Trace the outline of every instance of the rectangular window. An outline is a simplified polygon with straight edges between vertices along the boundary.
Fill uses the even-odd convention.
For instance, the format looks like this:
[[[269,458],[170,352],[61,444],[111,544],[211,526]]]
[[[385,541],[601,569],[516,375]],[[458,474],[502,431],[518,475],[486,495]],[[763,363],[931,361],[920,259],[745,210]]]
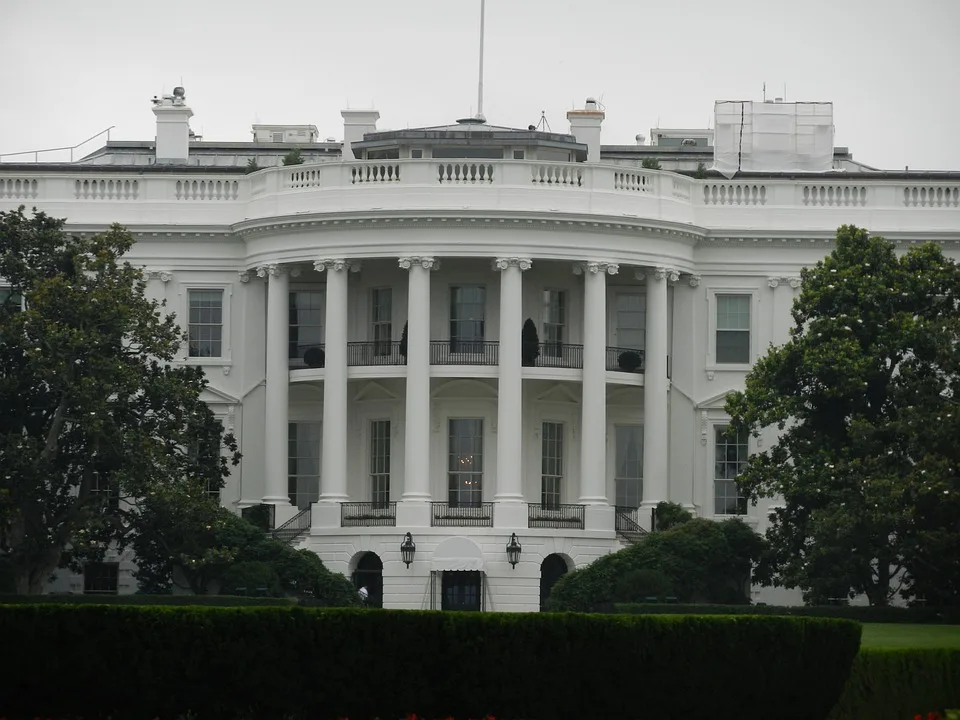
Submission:
[[[483,419],[449,419],[448,472],[448,503],[454,507],[479,507],[482,501],[483,461]]]
[[[485,334],[485,287],[476,285],[461,286],[451,287],[450,318],[450,351],[454,353],[482,353]]]
[[[715,515],[746,515],[746,500],[740,493],[736,483],[736,478],[745,467],[748,457],[748,435],[746,431],[736,434],[730,434],[727,427],[715,427]]]
[[[94,470],[91,474],[91,479],[89,491],[92,498],[103,503],[103,507],[112,511],[117,511],[119,508],[119,493],[117,489],[111,486],[108,478],[104,473]]]
[[[717,312],[716,349],[716,363],[725,363],[746,364],[750,362],[750,328],[751,322],[750,313],[751,295],[718,294],[716,298]]]
[[[288,424],[288,491],[291,503],[302,510],[309,508],[312,502],[318,502],[319,494],[321,461],[320,456],[322,436],[322,423],[301,422]]]
[[[118,594],[119,563],[113,562],[90,562],[85,564],[83,570],[85,594]]]
[[[216,358],[222,357],[223,317],[223,290],[189,290],[188,293],[189,311],[188,325],[189,357]]]
[[[617,293],[616,298],[616,326],[617,346],[624,349],[641,350],[645,349],[645,295],[638,293]]]
[[[391,354],[392,332],[392,288],[374,288],[371,292],[371,337],[374,343],[374,353],[379,356],[387,356]]]
[[[13,312],[19,312],[23,307],[23,300],[21,295],[8,286],[0,286],[0,306]]]
[[[541,486],[541,502],[544,507],[557,508],[561,503],[562,488],[564,473],[563,463],[564,453],[564,427],[562,423],[554,422],[543,422],[541,430],[542,455]]]
[[[412,149],[411,152],[411,159],[423,159],[423,149]]]
[[[550,357],[562,357],[562,346],[565,340],[566,304],[566,292],[562,290],[550,289],[545,289],[543,293],[543,332],[544,354]]]
[[[322,345],[323,333],[324,309],[324,293],[320,291],[294,291],[289,293],[289,345],[288,358],[303,359],[305,352],[312,348],[318,348]]]
[[[620,507],[635,508],[639,507],[642,500],[643,456],[643,427],[639,425],[617,425],[615,429],[616,474],[615,478],[616,506]],[[664,447],[657,451],[664,452]]]
[[[390,436],[391,424],[389,420],[375,420],[370,423],[370,473],[372,500],[374,507],[384,507],[390,502],[390,470],[391,442]]]

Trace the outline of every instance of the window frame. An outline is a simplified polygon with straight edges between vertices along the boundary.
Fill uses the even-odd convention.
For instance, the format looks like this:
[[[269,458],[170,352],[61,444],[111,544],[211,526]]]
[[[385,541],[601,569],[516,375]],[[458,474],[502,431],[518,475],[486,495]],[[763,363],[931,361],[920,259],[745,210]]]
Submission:
[[[376,286],[369,288],[368,296],[369,300],[368,325],[369,341],[374,344],[374,354],[378,356],[388,356],[392,354],[393,333],[394,329],[395,301],[393,286]],[[378,307],[377,300],[379,295],[385,291],[389,293],[389,306],[386,313],[387,319],[378,319]],[[377,337],[379,328],[388,328],[387,337]]]
[[[708,307],[707,328],[707,355],[705,363],[705,371],[749,371],[757,357],[759,304],[760,299],[757,287],[733,286],[726,287],[716,286],[707,289],[707,303]],[[717,296],[732,295],[749,296],[750,321],[749,334],[749,352],[748,363],[724,363],[717,362],[718,303]]]
[[[290,356],[292,341],[292,328],[300,326],[298,322],[297,326],[290,322],[290,314],[294,307],[291,303],[291,297],[298,293],[314,293],[320,295],[320,305],[319,310],[322,320],[320,326],[320,342],[307,347],[314,347],[319,345],[322,349],[325,345],[326,319],[326,288],[322,285],[292,284],[288,289],[287,309],[288,323],[288,346],[287,351],[288,361],[302,362],[302,355]],[[313,324],[304,327],[318,327]]]
[[[646,304],[647,298],[646,286],[613,286],[612,291],[611,306],[610,310],[611,336],[614,340],[614,346],[621,349],[638,351],[642,355],[645,351],[646,340],[647,310]],[[621,338],[620,312],[619,303],[620,297],[635,296],[639,298],[642,308],[639,312],[641,319],[641,327],[623,329],[638,332],[641,338],[641,347],[632,347],[624,342]]]
[[[19,312],[23,312],[26,308],[25,298],[23,294],[16,292],[13,286],[5,283],[1,278],[0,280],[0,305],[5,304],[8,298],[19,295],[20,302],[19,305]],[[6,297],[3,297],[3,293],[7,293]]]
[[[119,569],[120,563],[117,561],[102,561],[100,562],[88,562],[84,564],[83,571],[83,595],[119,595]],[[88,574],[88,570],[107,571],[100,577],[92,577]],[[95,584],[102,584],[105,578],[107,589],[96,589],[90,587]],[[113,584],[112,590],[108,587]]]
[[[446,321],[451,353],[483,353],[488,333],[488,306],[489,298],[487,285],[480,282],[463,282],[449,285],[447,295],[447,316]],[[465,288],[474,288],[482,291],[482,297],[480,303],[469,303],[482,309],[482,317],[478,319],[454,319],[454,308],[458,306],[454,301],[455,292]],[[465,323],[479,323],[480,327],[479,337],[473,337],[467,338],[454,332],[455,324],[459,325]]]
[[[305,478],[311,478],[316,477],[316,499],[310,503],[319,501],[322,484],[323,430],[323,421],[307,420],[299,420],[291,418],[288,422],[287,455],[287,494],[290,499],[291,504],[300,507],[300,479]],[[309,474],[299,472],[299,464],[295,472],[291,472],[293,462],[301,459],[310,459],[309,456],[301,455],[299,448],[299,434],[295,439],[291,439],[291,429],[297,427],[297,434],[301,425],[316,425],[319,429],[317,446],[317,475]],[[291,454],[291,442],[297,442],[296,456]],[[294,489],[291,493],[291,481]]]
[[[394,447],[392,442],[393,424],[391,418],[379,416],[366,419],[367,436],[366,440],[367,450],[367,476],[369,481],[368,496],[374,508],[386,508],[391,500],[392,459]],[[377,440],[376,426],[386,423],[386,434],[383,438],[386,442],[386,472],[375,472],[376,467],[375,444]],[[382,497],[378,499],[377,479],[385,479],[385,493],[382,489],[379,493]]]
[[[644,492],[643,461],[645,449],[644,444],[644,423],[632,422],[616,422],[612,423],[613,435],[612,449],[613,457],[613,479],[614,483],[613,492],[615,507],[634,507],[629,504],[620,504],[619,481],[638,481],[637,493],[638,497],[636,507],[641,507],[643,500]],[[620,476],[619,472],[618,451],[618,429],[627,427],[636,428],[639,436],[638,445],[640,449],[639,466],[639,477]]]
[[[724,422],[716,422],[712,424],[711,465],[711,491],[712,513],[714,517],[724,519],[738,517],[745,517],[748,513],[748,505],[745,497],[741,495],[739,489],[734,485],[736,492],[737,512],[717,512],[718,488],[718,482],[728,483],[733,481],[728,478],[718,478],[717,463],[721,461],[716,457],[720,447],[728,447],[732,444],[728,442],[720,443],[720,437],[729,427],[729,421]],[[743,442],[736,443],[736,447],[745,446],[746,450],[746,459],[742,461],[736,460],[738,464],[747,462],[751,454],[751,445],[750,434],[745,432],[746,436]],[[742,471],[742,467],[737,471],[737,477]],[[723,498],[728,499],[729,495],[724,493]],[[723,460],[726,465],[731,461]]]
[[[231,327],[232,323],[232,301],[234,286],[233,282],[197,282],[180,284],[179,296],[180,312],[177,317],[182,318],[184,331],[189,335],[189,319],[190,303],[189,296],[192,291],[222,291],[221,334],[221,355],[217,357],[199,357],[190,355],[189,338],[183,345],[183,361],[188,364],[195,365],[218,366],[232,365]]]
[[[566,287],[543,287],[540,294],[541,324],[542,337],[540,340],[544,347],[545,354],[552,357],[562,357],[562,346],[569,343],[569,323],[568,318],[570,314],[569,303],[570,294]],[[560,322],[550,321],[552,305],[550,301],[550,293],[560,300],[557,307],[560,317]],[[559,328],[559,338],[551,338],[550,328]]]
[[[546,509],[558,509],[563,502],[564,490],[566,479],[566,434],[566,422],[550,419],[542,419],[540,427],[540,504]],[[559,447],[559,452],[548,459],[556,463],[560,473],[546,473],[548,460],[547,451],[547,446],[551,441]],[[559,433],[552,438],[548,438],[548,426],[559,428]],[[554,485],[554,489],[548,490],[548,481]],[[547,496],[555,496],[555,500],[550,500]]]
[[[480,507],[484,500],[484,484],[486,445],[485,433],[487,432],[486,419],[482,416],[459,416],[457,417],[447,417],[446,448],[447,468],[445,472],[446,501],[450,507]],[[479,422],[479,433],[470,437],[479,440],[480,447],[479,456],[479,470],[459,471],[452,469],[454,454],[451,441],[453,437],[453,426],[454,422]],[[479,489],[462,490],[460,477],[464,475],[472,475],[471,481],[479,478]],[[472,496],[465,503],[460,497],[465,494]],[[454,488],[454,480],[456,476],[458,486]]]

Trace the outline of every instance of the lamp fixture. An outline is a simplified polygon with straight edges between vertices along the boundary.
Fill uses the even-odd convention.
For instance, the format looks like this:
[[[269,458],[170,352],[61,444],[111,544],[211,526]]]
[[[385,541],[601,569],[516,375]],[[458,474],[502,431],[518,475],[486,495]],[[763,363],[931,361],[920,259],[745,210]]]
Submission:
[[[519,560],[522,548],[515,533],[512,533],[511,537],[506,546],[506,550],[508,561],[514,569]]]
[[[416,550],[416,546],[411,533],[407,532],[400,546],[401,559],[405,564],[408,569],[410,565],[413,562]]]

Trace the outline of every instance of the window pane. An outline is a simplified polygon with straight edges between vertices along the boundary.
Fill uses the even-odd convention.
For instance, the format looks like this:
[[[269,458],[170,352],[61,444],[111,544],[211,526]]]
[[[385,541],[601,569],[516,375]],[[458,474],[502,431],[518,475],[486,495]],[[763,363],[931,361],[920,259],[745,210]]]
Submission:
[[[718,330],[716,340],[716,363],[734,363],[745,364],[750,362],[750,336],[749,331],[730,331]]]
[[[482,500],[483,464],[483,419],[451,419],[449,420],[448,455],[448,501],[453,505],[478,505]]]
[[[302,358],[305,351],[311,348],[320,346],[323,342],[324,304],[324,293],[320,291],[294,291],[289,294],[289,341],[288,358]]]
[[[744,469],[748,456],[748,433],[741,432],[734,436],[728,435],[728,428],[719,425],[715,430],[715,515],[731,515],[746,514],[746,500],[739,492],[735,479]]]
[[[639,507],[642,500],[643,438],[643,427],[639,425],[617,425],[615,429],[615,452],[616,466],[615,471],[616,505],[626,507]]]
[[[450,339],[456,343],[467,341],[483,341],[485,336],[485,286],[459,286],[451,288],[450,317]],[[468,347],[460,349],[455,344],[452,349],[454,352],[475,351]]]
[[[616,317],[617,343],[619,347],[630,349],[644,350],[645,346],[645,296],[639,293],[618,293],[616,297]]]
[[[320,470],[321,464],[320,454],[322,437],[322,423],[289,423],[288,428],[288,489],[291,503],[304,510],[319,499]]]
[[[717,328],[721,330],[750,330],[750,295],[717,295]]]
[[[541,503],[546,506],[558,506],[561,502],[561,490],[563,479],[563,435],[564,427],[562,423],[550,422],[543,422],[541,430],[542,460]]]
[[[370,455],[371,501],[375,504],[386,504],[390,499],[390,420],[377,420],[370,423]]]
[[[543,329],[544,333],[543,343],[559,345],[564,342],[565,334],[566,292],[562,290],[547,289],[543,291],[544,313]],[[549,347],[546,352],[550,353]]]
[[[190,357],[222,357],[223,290],[189,290],[188,295],[188,341]]]

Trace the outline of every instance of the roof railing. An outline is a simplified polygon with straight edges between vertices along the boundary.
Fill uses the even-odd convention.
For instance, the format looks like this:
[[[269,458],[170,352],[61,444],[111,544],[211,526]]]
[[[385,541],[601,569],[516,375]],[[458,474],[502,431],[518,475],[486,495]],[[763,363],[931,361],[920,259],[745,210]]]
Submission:
[[[0,154],[0,163],[4,162],[6,158],[16,157],[26,155],[34,155],[34,162],[39,162],[39,154],[53,152],[70,150],[70,163],[74,162],[74,151],[78,148],[105,134],[108,143],[110,139],[110,132],[116,126],[110,126],[87,139],[73,146],[68,146],[10,153],[6,153]]]

